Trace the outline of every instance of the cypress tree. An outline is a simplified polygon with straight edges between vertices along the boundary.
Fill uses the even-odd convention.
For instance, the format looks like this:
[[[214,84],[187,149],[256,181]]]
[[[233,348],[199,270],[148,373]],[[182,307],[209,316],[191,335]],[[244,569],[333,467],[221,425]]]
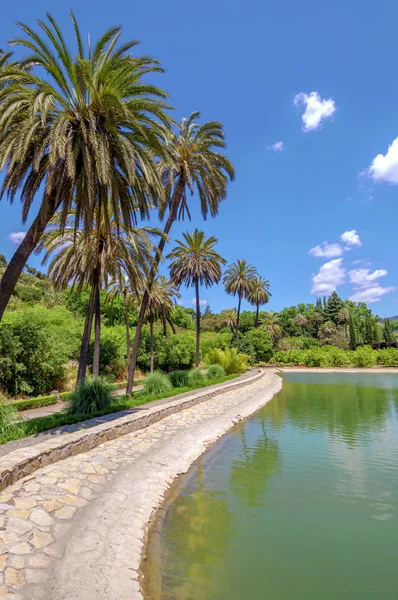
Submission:
[[[326,310],[327,306],[327,302],[326,297],[325,295],[323,298],[323,309]]]
[[[351,350],[356,350],[357,346],[357,341],[356,330],[354,320],[351,312],[350,310],[349,323],[349,346]]]
[[[371,344],[374,340],[373,330],[372,327],[369,315],[367,312],[365,320],[365,343],[367,344]]]
[[[384,322],[383,336],[384,342],[389,343],[393,342],[393,333],[392,329],[391,324],[388,318],[386,318]]]

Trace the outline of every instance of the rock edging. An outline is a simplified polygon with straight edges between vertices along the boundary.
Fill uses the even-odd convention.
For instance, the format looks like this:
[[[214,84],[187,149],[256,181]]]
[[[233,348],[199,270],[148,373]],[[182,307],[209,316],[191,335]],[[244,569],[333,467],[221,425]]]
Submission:
[[[200,390],[182,398],[175,398],[168,403],[147,409],[144,415],[142,409],[138,412],[122,417],[111,422],[98,425],[87,430],[68,434],[32,447],[22,448],[6,455],[0,460],[0,491],[38,469],[72,456],[88,451],[105,442],[113,439],[144,428],[170,415],[210,399],[215,396],[251,384],[267,374],[261,370],[254,375],[245,379],[211,387],[206,391]]]

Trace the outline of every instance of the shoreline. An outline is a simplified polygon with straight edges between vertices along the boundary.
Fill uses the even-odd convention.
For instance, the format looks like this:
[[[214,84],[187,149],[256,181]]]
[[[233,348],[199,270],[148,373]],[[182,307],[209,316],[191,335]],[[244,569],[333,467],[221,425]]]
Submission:
[[[273,367],[268,370],[276,373],[280,372],[285,373],[294,372],[301,373],[299,372],[310,373],[357,373],[361,374],[366,373],[370,373],[374,374],[378,373],[385,374],[398,374],[398,367],[367,368],[352,367]]]
[[[139,433],[140,445],[145,446],[145,450],[131,462],[126,460],[102,492],[92,509],[80,520],[67,536],[65,553],[54,569],[52,585],[45,596],[48,600],[55,599],[70,600],[75,599],[74,590],[79,589],[84,600],[96,600],[100,597],[140,600],[145,598],[145,586],[141,586],[145,572],[142,568],[146,553],[146,545],[149,528],[173,485],[207,449],[238,423],[252,415],[268,403],[282,389],[282,379],[273,372],[264,371],[262,377],[238,390],[228,392],[166,418]],[[89,552],[81,553],[81,547],[91,548]],[[123,437],[116,444],[123,444]],[[135,435],[130,433],[124,439]]]

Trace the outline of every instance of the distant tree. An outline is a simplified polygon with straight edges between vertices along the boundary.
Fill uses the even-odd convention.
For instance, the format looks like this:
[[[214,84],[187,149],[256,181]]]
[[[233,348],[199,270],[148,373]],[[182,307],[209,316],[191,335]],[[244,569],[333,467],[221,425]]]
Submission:
[[[268,312],[261,316],[260,321],[260,326],[264,327],[264,328],[268,333],[275,344],[282,336],[283,331],[279,323],[278,315],[272,311]]]
[[[210,317],[212,314],[212,312],[209,304],[207,303],[204,310],[202,314],[202,318]]]
[[[356,329],[354,320],[352,312],[350,310],[349,315],[349,346],[351,350],[356,350],[357,346],[357,340]]]
[[[0,268],[2,267],[6,267],[8,263],[6,258],[4,254],[0,254]]]
[[[236,327],[235,338],[238,339],[239,327],[239,319],[242,299],[247,297],[253,279],[257,276],[257,272],[254,266],[249,263],[245,260],[238,259],[236,263],[232,263],[227,269],[223,278],[223,280],[225,287],[227,293],[234,296],[238,295],[238,303]]]
[[[350,312],[346,306],[343,306],[339,311],[337,316],[338,322],[344,325],[344,329],[347,336],[348,338],[348,328]]]
[[[366,314],[365,321],[365,343],[367,344],[371,344],[374,340],[374,332],[370,318],[369,314]]]
[[[297,327],[301,329],[302,334],[305,335],[305,328],[308,324],[309,322],[307,318],[302,314],[298,314],[296,318],[294,319],[294,323]]]
[[[216,252],[215,247],[219,241],[213,236],[206,238],[205,233],[196,228],[193,233],[183,233],[184,241],[176,240],[177,245],[167,257],[171,261],[170,268],[170,276],[172,281],[178,286],[183,284],[187,287],[194,287],[195,291],[196,317],[196,367],[198,367],[200,362],[200,287],[210,287],[219,282],[222,275],[222,265],[226,265],[226,260]]]
[[[326,344],[330,344],[331,342],[331,338],[335,335],[337,331],[337,327],[333,321],[329,320],[324,323],[319,327],[319,331],[318,336],[322,343]]]
[[[337,325],[339,322],[339,314],[344,305],[343,301],[342,301],[335,290],[328,299],[327,305],[325,309],[325,314],[327,318]]]
[[[390,343],[393,342],[394,338],[392,329],[391,324],[388,318],[386,318],[384,322],[383,334],[383,338],[386,343]]]
[[[260,276],[255,276],[252,280],[250,284],[247,296],[249,303],[256,307],[256,311],[255,326],[257,329],[259,320],[259,310],[260,306],[264,305],[269,302],[271,294],[269,290],[270,285],[269,281]]]
[[[325,295],[323,298],[323,309],[326,310],[327,304],[327,300]]]
[[[221,327],[227,327],[231,329],[232,333],[234,333],[236,328],[237,317],[237,313],[236,309],[232,308],[230,308],[223,310],[220,314],[219,319]]]

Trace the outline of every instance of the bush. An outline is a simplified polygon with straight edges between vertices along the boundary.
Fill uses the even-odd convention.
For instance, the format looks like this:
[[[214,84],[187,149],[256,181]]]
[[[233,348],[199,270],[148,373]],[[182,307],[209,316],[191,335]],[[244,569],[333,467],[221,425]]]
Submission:
[[[207,374],[206,374],[208,379],[217,379],[223,377],[225,374],[224,368],[219,364],[213,364],[209,366],[207,370]]]
[[[66,309],[60,308],[50,310],[40,307],[20,310],[6,314],[0,328],[0,385],[9,395],[14,396],[21,394],[43,394],[54,388],[55,384],[65,374],[65,365],[78,346],[80,334],[80,326],[76,329],[72,316]]]
[[[249,341],[253,349],[254,354],[255,362],[268,362],[271,358],[273,354],[273,345],[270,336],[266,330],[262,328],[257,328],[249,331],[245,334],[245,338]]]
[[[176,370],[178,371],[174,371],[169,374],[169,378],[173,387],[177,388],[180,387],[188,387],[189,385],[189,375],[188,371],[180,370]]]
[[[218,364],[223,367],[226,375],[237,373],[242,373],[246,371],[249,358],[246,354],[238,354],[236,347],[224,351],[215,349],[209,351],[205,358],[205,362],[207,365]]]
[[[377,363],[387,367],[394,367],[398,366],[398,348],[389,348],[378,351],[377,356]]]
[[[247,337],[240,333],[237,341],[234,339],[231,346],[237,349],[238,354],[244,354],[249,357],[250,364],[254,364],[256,361],[256,356],[253,344],[251,342]]]
[[[182,328],[187,329],[194,329],[195,327],[193,318],[191,313],[187,312],[181,305],[177,305],[172,309],[171,319],[174,324]]]
[[[3,437],[7,439],[7,436],[17,433],[20,426],[19,423],[19,419],[17,411],[11,403],[7,403],[3,395],[0,395],[0,437],[3,438]]]
[[[85,382],[74,391],[70,398],[69,414],[74,415],[84,414],[88,415],[96,412],[109,410],[111,402],[111,395],[112,387],[109,381],[105,378],[100,376],[101,377],[88,377]]]
[[[205,378],[203,374],[200,369],[201,368],[196,368],[191,370],[188,374],[189,378],[189,386],[191,387],[195,387],[203,385],[205,381]]]
[[[229,346],[230,348],[233,337],[232,333],[228,332],[224,332],[210,336],[206,337],[206,333],[202,333],[200,346],[202,356],[204,356],[212,349],[219,349],[223,350]]]
[[[155,355],[157,362],[157,367],[162,370],[167,371],[188,369],[193,365],[195,358],[195,340],[192,336],[185,334],[177,334],[165,338],[161,336],[160,343],[155,351]]]
[[[154,373],[149,375],[145,378],[143,386],[143,394],[148,395],[154,395],[164,393],[172,390],[173,386],[169,378],[165,375],[159,372]]]
[[[35,408],[38,408],[47,406],[52,405],[57,403],[57,396],[52,395],[50,396],[42,396],[35,398],[31,398],[17,401],[12,403],[12,406],[18,411],[23,411]]]
[[[362,346],[357,349],[352,355],[353,364],[358,367],[370,367],[376,364],[377,358],[377,352],[372,350],[371,346]]]
[[[127,367],[126,362],[126,352],[125,329],[123,326],[115,326],[113,327],[102,328],[101,334],[100,351],[99,373],[114,379],[120,378],[125,372]],[[91,342],[89,352],[89,364],[92,365],[94,344],[95,343]]]

